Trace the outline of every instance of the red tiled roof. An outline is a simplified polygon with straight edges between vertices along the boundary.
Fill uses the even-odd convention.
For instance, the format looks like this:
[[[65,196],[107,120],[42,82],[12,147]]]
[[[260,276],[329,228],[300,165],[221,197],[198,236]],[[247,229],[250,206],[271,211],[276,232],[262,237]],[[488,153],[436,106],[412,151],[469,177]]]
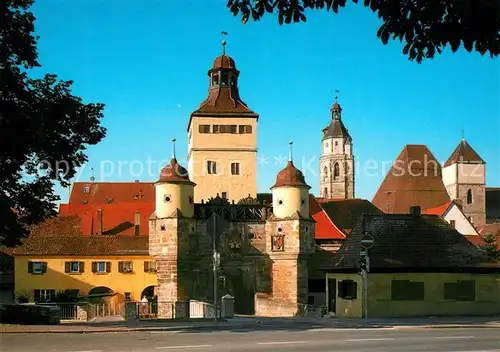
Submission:
[[[382,214],[384,213],[369,201],[365,199],[354,198],[352,199],[324,199],[320,204],[327,215],[335,225],[338,228],[345,234],[349,234],[360,217],[364,214]]]
[[[182,183],[186,184],[195,185],[189,178],[188,171],[178,163],[175,157],[171,159],[169,164],[164,167],[161,171],[160,175],[159,182]]]
[[[63,235],[69,237],[78,237],[82,236],[81,219],[78,215],[72,214],[70,215],[66,214],[66,216],[59,216],[47,219],[43,222],[30,228],[30,237],[35,236],[40,236],[38,237],[46,236]]]
[[[310,213],[312,217],[315,221],[315,239],[339,239],[341,240],[345,239],[345,235],[332,221],[327,214],[316,200],[314,196],[310,195],[309,200],[310,209]]]
[[[453,202],[449,201],[437,207],[432,208],[423,210],[422,213],[425,214],[432,215],[436,215],[443,216],[449,208],[452,203]]]
[[[486,234],[490,233],[493,235],[500,236],[500,222],[495,222],[497,223],[492,223],[479,226],[477,228],[478,233],[482,236],[486,235]]]
[[[135,213],[140,212],[140,235],[148,235],[149,227],[149,217],[154,211],[155,204],[154,200],[150,202],[125,202],[114,204],[75,205],[71,204],[61,204],[60,209],[60,216],[71,215],[76,215],[80,218],[81,224],[81,230],[84,235],[94,235],[98,233],[98,226],[99,222],[98,215],[98,210],[100,210],[102,215],[102,234],[123,235],[131,236],[135,235]],[[57,230],[59,235],[65,236],[64,232]]]
[[[485,244],[483,240],[481,235],[465,235],[466,238],[472,243],[477,246],[481,246]],[[500,241],[497,240],[497,247],[500,251]]]
[[[30,236],[24,240],[20,246],[13,248],[5,249],[5,252],[14,255],[62,256],[85,256],[126,255],[148,255],[148,251],[149,241],[148,237],[140,237],[98,236],[74,237],[65,237],[58,236],[54,237],[48,236]]]
[[[79,204],[104,204],[108,202],[114,203],[123,202],[154,202],[155,196],[154,184],[151,182],[75,182],[72,187],[69,203],[74,205]]]
[[[482,164],[486,163],[483,160],[468,143],[464,138],[458,145],[444,165],[446,167],[456,163],[469,163]]]
[[[278,187],[288,186],[297,187],[305,187],[309,189],[312,188],[306,184],[304,174],[294,166],[293,161],[288,161],[287,166],[278,173],[275,184],[270,188],[272,189]]]
[[[406,145],[401,152],[380,186],[372,201],[373,204],[386,213],[408,214],[411,206],[419,206],[423,209],[428,209],[436,207],[450,201],[450,199],[442,180],[442,174],[440,165],[431,152],[425,145]]]

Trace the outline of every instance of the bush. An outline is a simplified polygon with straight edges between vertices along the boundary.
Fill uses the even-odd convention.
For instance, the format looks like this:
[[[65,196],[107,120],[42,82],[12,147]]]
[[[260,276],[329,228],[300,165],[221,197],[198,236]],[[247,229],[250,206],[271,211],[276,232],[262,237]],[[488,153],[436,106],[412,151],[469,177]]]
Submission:
[[[38,324],[58,324],[60,321],[59,315],[55,313],[58,312],[50,307],[34,305],[12,305],[2,305],[0,308],[0,322],[10,324],[25,324],[29,325]]]

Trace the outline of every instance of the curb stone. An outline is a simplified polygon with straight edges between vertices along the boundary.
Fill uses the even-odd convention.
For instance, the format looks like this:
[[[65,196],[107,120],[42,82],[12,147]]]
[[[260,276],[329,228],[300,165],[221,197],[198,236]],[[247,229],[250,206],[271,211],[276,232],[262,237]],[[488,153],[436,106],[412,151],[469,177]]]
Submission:
[[[258,321],[250,324],[230,325],[214,325],[200,326],[156,327],[128,327],[106,328],[97,328],[89,330],[79,329],[59,329],[49,330],[51,329],[44,330],[36,329],[32,330],[4,331],[4,329],[0,329],[0,334],[56,334],[60,333],[69,334],[80,334],[103,333],[112,333],[135,332],[147,332],[166,331],[164,332],[173,331],[198,330],[210,330],[226,328],[232,328],[237,329],[249,327],[261,323]]]

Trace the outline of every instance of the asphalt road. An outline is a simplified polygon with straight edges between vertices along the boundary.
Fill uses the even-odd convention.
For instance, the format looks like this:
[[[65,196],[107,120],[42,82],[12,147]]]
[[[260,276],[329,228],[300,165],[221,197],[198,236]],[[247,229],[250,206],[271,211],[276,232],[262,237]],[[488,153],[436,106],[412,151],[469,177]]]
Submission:
[[[340,329],[319,328],[306,330],[257,330],[253,329],[233,331],[195,332],[139,332],[117,333],[67,334],[3,334],[1,338],[1,352],[127,352],[198,351],[220,352],[225,351],[297,351],[312,352],[323,351],[368,352],[487,352],[500,351],[500,329],[491,328],[473,329],[414,329],[410,330],[382,329]]]

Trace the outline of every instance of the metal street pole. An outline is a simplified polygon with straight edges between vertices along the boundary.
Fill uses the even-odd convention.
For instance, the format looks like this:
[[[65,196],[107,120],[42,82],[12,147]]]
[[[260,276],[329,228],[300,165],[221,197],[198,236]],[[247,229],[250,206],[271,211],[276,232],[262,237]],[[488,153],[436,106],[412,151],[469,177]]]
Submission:
[[[213,243],[213,289],[214,299],[213,297],[214,303],[214,320],[216,324],[217,322],[217,286],[218,282],[217,277],[217,261],[216,240],[216,222],[217,218],[215,214],[215,207],[212,207],[213,211],[212,215],[213,213],[214,218],[212,231]]]
[[[364,311],[365,321],[367,324],[368,320],[368,282],[369,262],[368,249],[365,249],[366,267],[364,271]]]

